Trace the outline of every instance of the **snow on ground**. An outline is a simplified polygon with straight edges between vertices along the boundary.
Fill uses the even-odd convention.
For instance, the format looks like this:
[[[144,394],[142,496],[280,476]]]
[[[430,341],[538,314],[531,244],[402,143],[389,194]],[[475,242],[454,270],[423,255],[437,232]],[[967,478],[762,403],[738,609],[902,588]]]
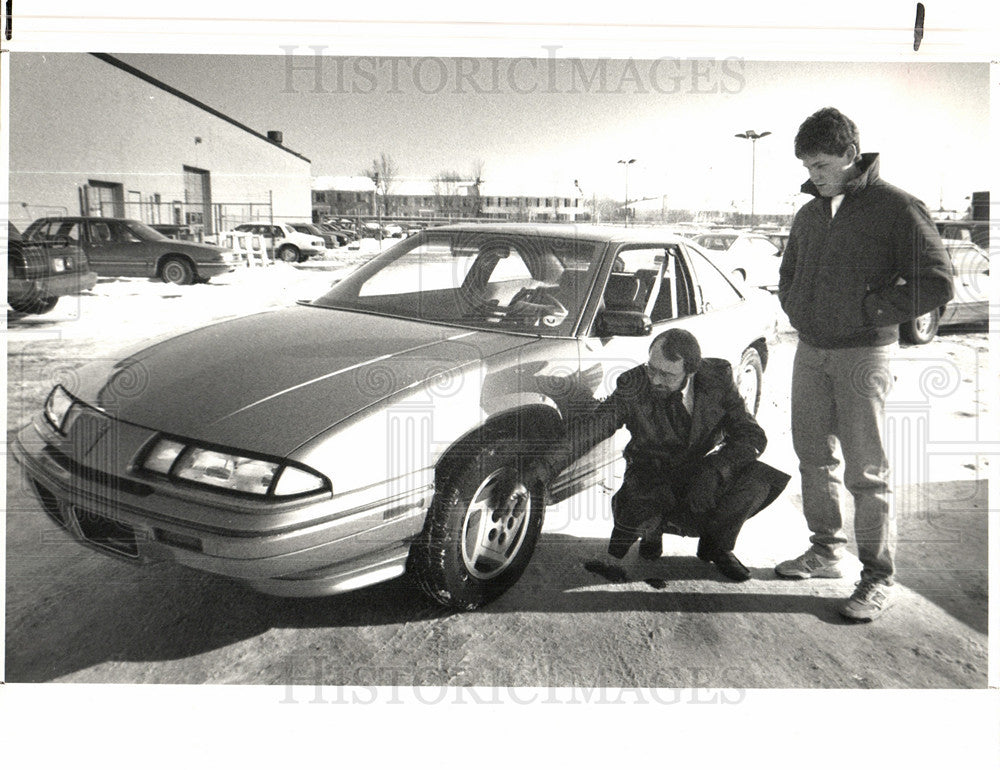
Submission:
[[[344,247],[327,251],[323,256],[296,264],[277,262],[264,267],[242,267],[204,283],[182,286],[144,278],[101,278],[92,290],[76,296],[62,297],[53,311],[44,315],[16,317],[8,320],[7,342],[10,349],[22,342],[41,339],[121,338],[123,344],[199,326],[212,320],[283,307],[300,300],[310,300],[322,295],[333,282],[379,251],[376,239],[363,239],[356,250]]]

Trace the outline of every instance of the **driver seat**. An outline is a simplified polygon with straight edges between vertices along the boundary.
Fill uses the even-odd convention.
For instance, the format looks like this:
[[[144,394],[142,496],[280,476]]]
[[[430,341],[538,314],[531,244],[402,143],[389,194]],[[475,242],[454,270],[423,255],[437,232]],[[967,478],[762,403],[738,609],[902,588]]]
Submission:
[[[641,286],[640,280],[634,274],[620,273],[612,273],[604,293],[604,303],[607,310],[631,310],[642,309],[637,307]]]

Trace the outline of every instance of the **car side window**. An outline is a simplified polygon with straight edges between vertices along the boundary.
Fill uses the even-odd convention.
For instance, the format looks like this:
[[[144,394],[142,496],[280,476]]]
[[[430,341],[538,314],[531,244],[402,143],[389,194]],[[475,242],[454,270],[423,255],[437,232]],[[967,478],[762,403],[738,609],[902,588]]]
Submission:
[[[688,248],[687,252],[693,274],[692,286],[696,293],[700,290],[701,302],[694,305],[705,311],[714,310],[732,306],[742,301],[742,296],[716,266],[706,257],[694,248]]]
[[[655,295],[659,290],[664,269],[665,247],[640,246],[622,248],[615,256],[613,267],[602,297],[605,309],[615,311],[626,310],[647,313],[651,309]]]
[[[98,243],[109,242],[111,239],[111,233],[107,223],[101,222],[93,222],[90,226],[90,238],[91,242]]]
[[[25,240],[40,241],[48,240],[52,238],[55,230],[60,222],[56,221],[48,221],[34,227],[29,227],[26,231],[24,236]]]
[[[667,263],[659,291],[656,297],[649,315],[653,323],[680,317],[689,314],[691,305],[689,298],[688,279],[679,248],[675,245],[669,245],[665,251]]]
[[[58,229],[55,233],[55,237],[66,240],[72,245],[78,244],[80,240],[80,224],[77,222],[67,222],[57,223],[53,222],[52,227],[58,225]]]
[[[113,242],[118,243],[136,243],[142,240],[136,235],[126,226],[122,223],[109,223],[109,227]]]

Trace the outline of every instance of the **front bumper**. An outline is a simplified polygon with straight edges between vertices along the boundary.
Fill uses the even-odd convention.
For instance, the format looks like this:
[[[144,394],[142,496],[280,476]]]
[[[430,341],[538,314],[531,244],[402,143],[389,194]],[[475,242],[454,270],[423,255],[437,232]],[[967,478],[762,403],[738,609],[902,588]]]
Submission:
[[[203,278],[208,278],[234,271],[237,266],[241,264],[240,260],[234,258],[232,261],[208,262],[196,262],[195,264],[198,275]]]
[[[85,458],[86,465],[70,458],[59,444],[66,441],[39,416],[12,439],[12,454],[24,471],[45,513],[71,536],[90,547],[139,563],[169,560],[203,571],[239,580],[264,593],[286,596],[317,596],[340,593],[402,575],[413,538],[420,532],[433,490],[432,482],[415,485],[392,484],[339,496],[323,495],[292,503],[237,502],[213,491],[178,487],[173,482],[144,479],[141,475],[116,472],[114,459],[104,463],[93,458],[129,455],[154,433],[126,425],[102,452],[100,440]]]

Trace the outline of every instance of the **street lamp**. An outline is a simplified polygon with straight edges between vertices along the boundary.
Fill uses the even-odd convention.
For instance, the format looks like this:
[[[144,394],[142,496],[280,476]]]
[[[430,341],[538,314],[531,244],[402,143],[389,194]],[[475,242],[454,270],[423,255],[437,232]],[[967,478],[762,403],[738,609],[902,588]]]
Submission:
[[[625,224],[626,228],[628,225],[628,174],[630,165],[636,162],[635,158],[627,160],[618,159],[617,163],[625,166],[625,206],[624,210]]]
[[[754,224],[755,212],[754,213],[755,203],[755,151],[756,141],[770,135],[771,131],[766,131],[759,133],[752,130],[748,130],[744,133],[735,134],[735,137],[752,140],[752,166],[751,189],[751,205],[750,222],[751,228]]]

